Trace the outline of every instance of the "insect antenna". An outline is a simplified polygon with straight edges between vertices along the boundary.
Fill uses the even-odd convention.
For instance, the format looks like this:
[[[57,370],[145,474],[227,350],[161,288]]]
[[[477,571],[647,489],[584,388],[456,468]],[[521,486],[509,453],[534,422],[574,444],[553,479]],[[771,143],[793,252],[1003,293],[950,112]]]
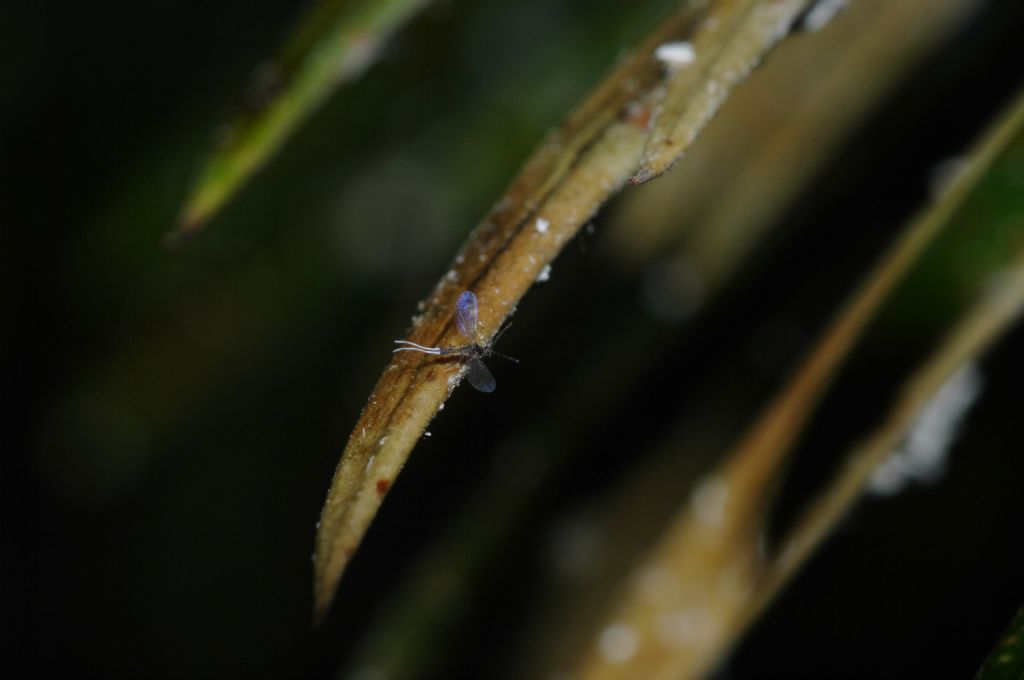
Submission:
[[[488,353],[516,363],[520,363],[519,359],[504,354],[491,349]]]
[[[411,341],[403,340],[394,340],[395,344],[404,345],[393,350],[393,353],[404,351],[415,351],[432,355],[442,355],[441,347],[429,347],[418,344]]]
[[[496,351],[492,347],[506,330],[512,325],[511,319],[502,326],[488,344],[487,354],[493,354],[500,357],[514,362],[519,364],[519,360],[515,358]]]

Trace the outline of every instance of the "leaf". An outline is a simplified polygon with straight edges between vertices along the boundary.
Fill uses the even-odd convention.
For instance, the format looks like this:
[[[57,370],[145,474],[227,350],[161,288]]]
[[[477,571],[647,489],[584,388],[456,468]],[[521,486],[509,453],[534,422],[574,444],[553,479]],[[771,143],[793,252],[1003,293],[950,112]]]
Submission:
[[[654,120],[652,133],[647,143],[641,168],[631,180],[634,184],[645,182],[665,172],[693,142],[728,97],[733,87],[744,80],[774,45],[787,35],[795,20],[811,3],[801,0],[779,0],[771,3],[758,0],[731,0],[719,3],[715,15],[701,24],[690,42],[695,59],[694,68],[681,65],[670,69],[666,95]]]
[[[376,58],[381,47],[400,26],[425,4],[425,0],[323,0],[312,8],[287,41],[279,57],[259,68],[245,100],[247,108],[229,125],[222,142],[207,161],[183,209],[177,229],[167,236],[168,243],[175,244],[199,231],[208,221],[286,141],[290,135],[313,113],[340,84],[358,77]]]
[[[954,226],[934,250],[959,251],[1000,236],[1000,232],[1011,231],[1017,246],[1000,253],[998,259],[989,260],[987,270],[973,273],[973,298],[967,301],[937,347],[904,384],[883,423],[849,451],[843,470],[806,510],[783,542],[785,551],[768,567],[749,615],[767,605],[819,544],[823,541],[861,495],[875,469],[895,450],[935,395],[965,367],[977,361],[1024,313],[1024,238],[1019,223],[1009,224],[1002,220],[977,220],[984,211],[971,204],[984,195],[989,185],[1004,181],[1006,163],[1024,148],[1024,90],[967,157],[966,165],[922,219],[951,222]],[[936,263],[928,261],[920,275],[928,275]]]
[[[644,264],[657,250],[679,244],[678,259],[695,263],[709,280],[726,281],[750,252],[756,251],[769,231],[780,224],[779,213],[791,207],[794,199],[824,169],[839,147],[865,119],[950,32],[956,29],[975,6],[970,0],[936,3],[926,0],[861,0],[848,6],[826,29],[785,42],[734,95],[686,156],[661,182],[650,183],[624,196],[604,237],[613,258]]]
[[[845,467],[795,524],[778,555],[765,555],[759,539],[795,440],[804,429],[833,376],[871,320],[940,234],[948,229],[998,158],[1024,143],[1024,95],[978,144],[950,188],[912,222],[811,352],[793,378],[720,465],[700,483],[648,557],[640,563],[625,586],[621,600],[608,615],[597,643],[587,650],[574,677],[701,677],[718,661],[858,499],[874,470],[907,434],[921,410],[960,368],[983,353],[1024,311],[1024,249],[994,265],[986,274],[997,275],[994,283],[978,276],[975,281],[975,298],[959,316],[939,346],[907,382],[881,426],[851,450]],[[971,223],[969,241],[985,240]],[[615,657],[615,649],[623,649],[628,641],[631,654]],[[1006,225],[989,224],[984,226],[992,233]],[[651,582],[661,584],[652,595]]]
[[[1024,608],[1020,608],[982,668],[976,676],[977,680],[1024,680]]]
[[[451,321],[455,298],[462,290],[474,290],[480,305],[479,331],[482,339],[489,341],[541,273],[582,225],[636,172],[649,135],[646,116],[661,103],[664,79],[670,75],[654,56],[659,45],[689,39],[703,30],[702,43],[716,48],[711,53],[728,54],[736,37],[731,33],[707,33],[707,27],[733,11],[734,2],[724,0],[708,3],[685,3],[680,11],[666,19],[537,150],[481,225],[473,232],[413,322],[408,339],[424,345],[441,346],[459,343]],[[378,382],[351,435],[332,482],[319,524],[314,565],[315,620],[321,620],[327,611],[342,574],[387,492],[423,431],[463,376],[463,368],[457,363],[405,352],[395,357]],[[711,115],[692,120],[691,141]],[[806,3],[784,3],[794,16]],[[711,106],[716,109],[725,97],[716,99]]]
[[[643,311],[628,312],[581,349],[574,366],[565,366],[542,403],[574,405],[577,416],[567,421],[559,410],[540,407],[541,416],[528,427],[544,436],[543,450],[517,444],[511,453],[517,461],[544,456],[532,484],[546,484],[591,451],[583,442],[597,424],[615,420],[640,376],[647,375],[702,319],[731,273],[749,261],[776,214],[791,204],[792,197],[821,167],[843,137],[966,10],[966,3],[942,4],[920,21],[920,3],[860,0],[824,31],[784,43],[728,102],[683,162],[662,179],[631,190],[602,227],[602,255],[644,269],[681,230],[688,244],[704,235],[717,247],[687,247],[687,263],[704,276],[704,300],[691,323],[675,332],[649,334],[637,331]],[[418,558],[361,634],[362,639],[342,678],[370,669],[395,678],[423,677],[459,636],[460,612],[472,609],[485,589],[487,569],[534,518],[529,509],[537,496],[526,489],[512,491],[506,474],[480,478],[475,493],[424,556]],[[514,677],[543,677],[568,667],[613,588],[677,502],[679,489],[690,485],[721,449],[692,433],[731,430],[743,420],[734,397],[715,407],[690,408],[678,418],[677,432],[653,452],[635,455],[642,470],[627,477],[626,487],[600,511],[586,512],[588,528],[616,547],[587,562],[587,594],[581,595],[579,585],[545,594],[528,636],[530,649],[515,652]],[[618,375],[612,392],[598,388],[592,367],[615,363]],[[780,111],[759,104],[781,93],[792,106]],[[653,238],[638,233],[652,223],[659,232]],[[907,36],[905,26],[913,16],[919,29]],[[702,404],[715,398],[704,395],[687,401]],[[511,455],[506,441],[499,455]],[[731,150],[743,148],[741,159]]]

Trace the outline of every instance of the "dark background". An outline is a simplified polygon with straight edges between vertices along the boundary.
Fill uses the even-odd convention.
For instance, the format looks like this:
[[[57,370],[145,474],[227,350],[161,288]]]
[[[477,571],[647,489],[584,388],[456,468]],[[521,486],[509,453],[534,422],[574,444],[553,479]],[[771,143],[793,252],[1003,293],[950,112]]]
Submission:
[[[488,478],[543,462],[546,450],[572,449],[573,466],[551,466],[496,550],[502,556],[469,583],[468,604],[446,622],[454,631],[426,675],[460,678],[514,675],[532,623],[551,589],[550,543],[567,521],[587,514],[675,424],[676,415],[707,393],[729,395],[735,428],[750,418],[904,219],[925,199],[928,169],[967,146],[1011,97],[1022,78],[1024,4],[993,0],[858,130],[817,183],[784,217],[787,226],[699,323],[663,324],[643,308],[643,276],[614,267],[601,242],[603,216],[557,260],[552,279],[525,300],[501,348],[523,363],[491,365],[500,387],[491,397],[460,388],[419,446],[347,573],[330,619],[321,630],[310,631],[313,530],[338,454],[397,337],[462,240],[542,136],[659,17],[667,2],[443,2],[429,7],[392,41],[377,64],[330,102],[196,241],[177,253],[160,247],[217,126],[228,115],[254,66],[268,57],[305,2],[64,3],[6,4],[0,11],[0,129],[4,176],[2,271],[4,426],[1,589],[3,677],[332,677],[415,563],[460,520]],[[722,673],[729,677],[964,677],[973,674],[1024,597],[1019,402],[1021,330],[1016,330],[984,362],[985,385],[940,483],[862,504],[739,648]],[[912,337],[868,345],[801,446],[829,450],[865,426],[918,348]],[[609,326],[665,338],[673,350],[628,376],[596,370]],[[800,459],[781,502],[779,523],[829,469],[827,463]],[[773,348],[769,368],[751,358],[751,336],[781,318],[797,329],[797,339]]]

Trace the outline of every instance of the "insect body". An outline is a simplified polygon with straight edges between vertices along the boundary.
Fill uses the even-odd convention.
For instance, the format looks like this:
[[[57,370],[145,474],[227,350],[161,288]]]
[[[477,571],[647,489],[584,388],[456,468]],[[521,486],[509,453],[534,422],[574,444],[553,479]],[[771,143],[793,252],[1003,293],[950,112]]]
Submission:
[[[459,332],[469,343],[450,347],[429,347],[405,340],[396,340],[395,343],[402,345],[393,352],[414,351],[432,355],[456,357],[466,364],[466,376],[471,385],[481,392],[490,393],[496,389],[496,381],[482,359],[491,354],[500,354],[491,349],[491,343],[480,344],[477,333],[478,305],[475,294],[470,291],[464,291],[459,296],[456,303],[455,320]]]

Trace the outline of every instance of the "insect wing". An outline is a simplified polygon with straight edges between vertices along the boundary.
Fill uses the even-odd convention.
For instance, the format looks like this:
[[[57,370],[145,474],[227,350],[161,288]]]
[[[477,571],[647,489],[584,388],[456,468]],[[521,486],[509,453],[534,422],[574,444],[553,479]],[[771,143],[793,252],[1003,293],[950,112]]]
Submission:
[[[483,362],[477,358],[472,358],[467,363],[467,367],[466,376],[471,385],[479,391],[486,393],[494,392],[496,388],[496,382],[492,374]]]
[[[474,293],[470,291],[464,291],[459,296],[457,300],[455,314],[456,324],[460,333],[468,340],[472,343],[476,343],[476,332],[478,317],[478,308],[477,299]]]

